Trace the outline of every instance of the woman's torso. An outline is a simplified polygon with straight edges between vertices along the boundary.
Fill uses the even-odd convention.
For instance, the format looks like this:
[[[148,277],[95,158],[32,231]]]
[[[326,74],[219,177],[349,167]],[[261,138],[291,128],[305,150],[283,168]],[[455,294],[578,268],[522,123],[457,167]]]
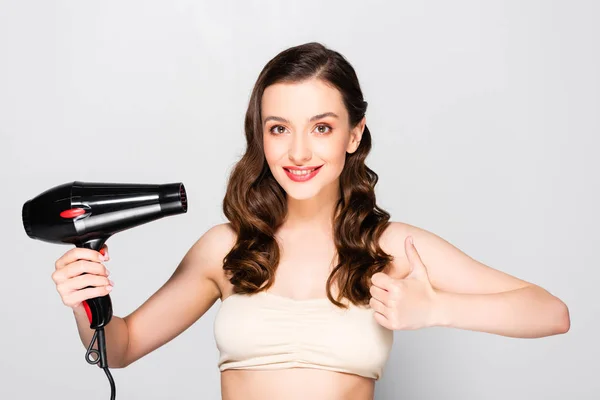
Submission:
[[[304,400],[308,399],[315,400],[372,400],[374,396],[374,381],[368,378],[330,371],[305,368],[293,368],[268,371],[261,371],[229,370],[221,372],[221,391],[223,400]]]
[[[310,231],[279,232],[281,255],[274,284],[267,292],[251,299],[233,293],[233,287],[224,274],[218,283],[222,294],[221,303],[217,320],[223,328],[218,332],[232,331],[233,341],[240,340],[252,347],[255,343],[236,330],[236,318],[246,316],[246,325],[240,323],[237,327],[251,335],[253,329],[269,328],[269,324],[256,326],[252,323],[256,318],[248,314],[254,312],[258,316],[263,314],[262,306],[274,313],[278,312],[284,323],[296,323],[304,313],[308,322],[306,329],[313,329],[307,336],[305,345],[310,346],[309,342],[314,335],[319,324],[310,318],[323,318],[323,332],[330,332],[329,342],[317,340],[321,345],[328,344],[334,346],[333,337],[342,336],[347,332],[346,341],[356,340],[358,346],[347,348],[352,353],[364,345],[360,338],[370,334],[373,341],[377,341],[372,350],[382,359],[382,351],[389,349],[392,332],[385,332],[372,325],[374,321],[367,312],[357,308],[353,308],[351,320],[343,320],[337,309],[327,309],[335,306],[328,302],[325,285],[333,264],[335,249],[329,232],[315,233],[314,229]],[[357,373],[336,371],[323,368],[302,368],[292,367],[283,369],[227,369],[221,372],[221,387],[223,400],[281,399],[290,400],[300,399],[325,400],[373,400],[375,379]],[[368,359],[366,350],[355,355]],[[359,329],[352,329],[351,325],[343,326],[345,324],[360,324]],[[277,335],[279,327],[273,326],[273,335]],[[332,313],[331,321],[327,322],[328,313]],[[335,284],[331,290],[335,298]],[[296,337],[302,341],[302,334]],[[285,341],[286,337],[276,338]],[[297,319],[292,315],[299,313]],[[235,308],[229,311],[226,307]]]

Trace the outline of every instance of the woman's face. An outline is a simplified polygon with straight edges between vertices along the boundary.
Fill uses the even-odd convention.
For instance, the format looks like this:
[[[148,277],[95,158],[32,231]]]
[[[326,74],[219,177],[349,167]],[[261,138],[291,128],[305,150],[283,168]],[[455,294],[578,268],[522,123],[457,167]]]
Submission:
[[[346,153],[353,153],[357,148],[363,131],[365,118],[352,130],[340,91],[317,79],[312,79],[297,83],[279,83],[267,87],[264,92],[262,102],[262,121],[264,149],[266,160],[274,177],[290,197],[300,200],[312,198],[325,189],[337,189],[339,177],[344,167]]]

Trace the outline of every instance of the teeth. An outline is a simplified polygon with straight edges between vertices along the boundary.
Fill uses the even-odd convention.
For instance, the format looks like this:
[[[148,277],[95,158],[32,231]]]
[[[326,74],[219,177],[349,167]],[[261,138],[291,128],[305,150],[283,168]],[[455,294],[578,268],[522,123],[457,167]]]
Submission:
[[[308,170],[287,170],[291,173],[295,175],[301,176],[303,175],[307,175],[317,169],[315,167],[314,169]]]

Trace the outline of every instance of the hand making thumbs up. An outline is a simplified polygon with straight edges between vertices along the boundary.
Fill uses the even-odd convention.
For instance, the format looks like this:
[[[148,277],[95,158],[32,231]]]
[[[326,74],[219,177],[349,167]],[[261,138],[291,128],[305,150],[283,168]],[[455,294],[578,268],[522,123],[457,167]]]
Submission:
[[[436,293],[429,280],[427,270],[418,253],[411,237],[407,237],[404,242],[405,250],[410,267],[410,273],[402,279],[396,279],[383,272],[375,273],[371,279],[372,285],[369,290],[372,296],[369,304],[374,311],[374,318],[381,325],[391,330],[412,330],[435,325]]]

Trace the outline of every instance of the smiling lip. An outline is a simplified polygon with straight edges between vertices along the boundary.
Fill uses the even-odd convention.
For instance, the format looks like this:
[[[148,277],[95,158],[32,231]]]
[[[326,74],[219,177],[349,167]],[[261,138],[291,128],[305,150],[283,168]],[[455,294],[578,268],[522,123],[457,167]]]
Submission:
[[[286,174],[292,181],[297,182],[305,182],[313,178],[319,171],[322,166],[323,165],[319,166],[300,167],[292,166],[287,166],[283,167]],[[300,174],[291,172],[294,171],[310,171],[313,170],[312,172],[304,173]]]

